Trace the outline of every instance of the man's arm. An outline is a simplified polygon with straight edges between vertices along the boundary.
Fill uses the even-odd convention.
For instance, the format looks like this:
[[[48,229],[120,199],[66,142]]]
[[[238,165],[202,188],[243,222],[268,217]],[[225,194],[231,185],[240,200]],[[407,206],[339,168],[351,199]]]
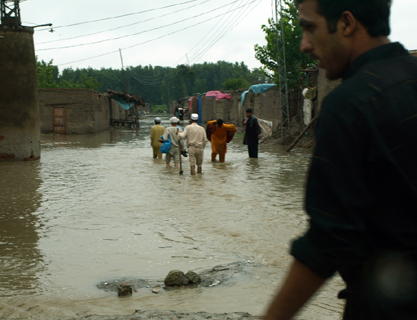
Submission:
[[[188,127],[185,127],[183,132],[178,132],[177,130],[178,139],[181,140],[186,138],[187,137]]]
[[[277,295],[272,302],[263,320],[290,320],[299,310],[324,283],[326,279],[319,276],[315,273],[307,266],[295,259],[292,264],[285,280]]]
[[[204,128],[200,127],[202,128],[201,132],[202,130],[203,142],[203,147],[204,149],[206,145],[209,140],[207,139],[206,130],[205,132]]]

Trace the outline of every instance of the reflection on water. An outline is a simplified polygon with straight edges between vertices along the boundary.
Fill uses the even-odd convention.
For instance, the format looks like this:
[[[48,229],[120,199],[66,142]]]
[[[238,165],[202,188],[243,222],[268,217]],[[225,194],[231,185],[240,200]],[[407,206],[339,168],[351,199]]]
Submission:
[[[190,311],[224,312],[241,311],[261,315],[291,259],[287,253],[290,240],[302,232],[307,224],[302,210],[303,188],[309,155],[299,152],[288,154],[279,146],[260,146],[260,159],[248,159],[246,146],[237,138],[229,145],[225,163],[210,163],[210,144],[204,154],[203,175],[190,176],[188,158],[183,158],[184,175],[180,176],[177,168],[167,169],[163,160],[152,160],[149,133],[153,120],[142,121],[139,130],[117,129],[94,135],[42,136],[42,157],[39,163],[0,163],[1,181],[0,198],[1,210],[0,267],[0,318],[16,317],[42,319],[55,316],[61,318],[92,314],[129,314],[139,307],[143,309],[163,308]],[[261,265],[254,274],[241,275],[233,286],[206,289],[164,292],[158,296],[145,290],[129,299],[118,300],[114,293],[99,291],[96,286],[99,282],[124,277],[160,280],[172,269],[200,271],[217,265],[236,261],[252,261]],[[301,315],[309,319],[333,319],[340,314],[341,304],[335,297],[335,291],[341,287],[340,279],[333,280]],[[168,119],[163,119],[163,125],[168,126]]]
[[[39,175],[39,163],[5,163],[1,165],[0,186],[0,290],[0,296],[7,296],[14,295],[16,291],[19,292],[33,293],[37,291],[39,284],[37,275],[43,268],[43,258],[38,247],[39,236],[37,231],[41,226],[40,222],[35,213],[39,207],[41,202],[41,195],[38,191],[41,181]]]

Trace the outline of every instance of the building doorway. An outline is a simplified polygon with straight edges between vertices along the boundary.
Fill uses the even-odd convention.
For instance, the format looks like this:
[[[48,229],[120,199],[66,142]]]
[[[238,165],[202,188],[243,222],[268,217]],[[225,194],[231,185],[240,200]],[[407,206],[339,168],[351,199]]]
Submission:
[[[62,134],[66,134],[66,111],[65,107],[53,107],[53,133]]]

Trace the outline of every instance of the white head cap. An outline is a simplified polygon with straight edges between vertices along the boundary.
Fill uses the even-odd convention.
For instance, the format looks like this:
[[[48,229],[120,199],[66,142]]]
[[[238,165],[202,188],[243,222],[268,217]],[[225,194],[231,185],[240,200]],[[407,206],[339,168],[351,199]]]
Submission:
[[[157,117],[153,120],[156,122],[160,123],[161,122],[161,118],[159,117]]]
[[[196,121],[198,120],[198,114],[194,113],[192,114],[191,115],[191,120]]]
[[[180,120],[176,117],[171,117],[170,119],[170,123],[178,123],[179,121]]]

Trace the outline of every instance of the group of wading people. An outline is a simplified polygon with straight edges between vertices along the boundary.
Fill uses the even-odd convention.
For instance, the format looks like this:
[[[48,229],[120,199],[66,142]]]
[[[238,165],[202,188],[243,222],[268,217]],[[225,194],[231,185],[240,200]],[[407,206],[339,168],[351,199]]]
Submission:
[[[165,128],[161,124],[161,118],[158,117],[154,119],[155,125],[151,127],[150,133],[151,137],[151,145],[153,149],[153,159],[162,159],[161,147],[163,142],[170,139],[171,143],[171,146],[165,157],[166,167],[171,168],[170,162],[173,160],[175,168],[179,168],[180,158],[182,155],[187,157],[187,152],[185,151],[183,139],[187,139],[187,147],[188,151],[191,175],[196,175],[196,165],[197,167],[197,173],[202,173],[202,167],[204,151],[205,146],[208,140],[204,128],[198,125],[198,114],[192,114],[190,124],[183,129],[183,128],[179,126],[180,120],[175,116],[170,118],[171,127]]]
[[[171,167],[170,163],[172,159],[176,168],[178,168],[181,154],[184,154],[184,145],[183,140],[187,140],[187,147],[189,159],[191,175],[195,175],[197,165],[197,173],[202,173],[202,168],[204,152],[204,148],[209,140],[205,129],[198,124],[198,114],[193,113],[191,116],[190,124],[183,129],[179,126],[180,120],[176,117],[170,118],[171,127],[165,128],[161,125],[161,118],[158,117],[154,119],[155,124],[151,129],[150,133],[154,159],[162,159],[161,144],[169,138],[171,141],[171,147],[165,158],[167,168]],[[216,163],[218,155],[219,162],[225,162],[225,158],[227,151],[228,136],[237,132],[235,125],[226,123],[221,119],[209,121],[206,125],[213,128],[210,138],[212,148],[211,161]],[[247,109],[246,114],[247,118],[243,120],[242,124],[246,126],[244,141],[243,143],[248,146],[249,158],[258,158],[258,145],[261,134],[261,129],[258,120],[253,114],[252,109]]]

